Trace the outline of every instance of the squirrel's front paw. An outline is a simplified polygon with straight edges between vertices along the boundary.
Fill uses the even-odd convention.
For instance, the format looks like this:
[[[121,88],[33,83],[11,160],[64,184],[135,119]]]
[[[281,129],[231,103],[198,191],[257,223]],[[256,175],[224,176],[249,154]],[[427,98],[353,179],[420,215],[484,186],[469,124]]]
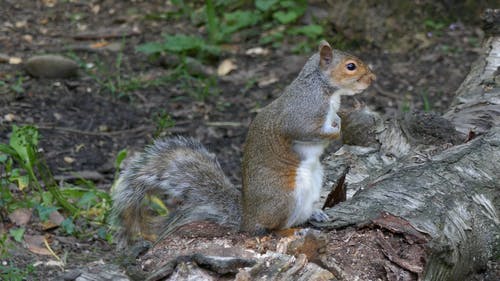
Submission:
[[[310,218],[310,220],[313,220],[319,222],[325,222],[329,220],[329,216],[323,211],[320,209],[315,209],[312,214]]]
[[[337,135],[340,133],[341,129],[341,118],[336,114],[335,114],[332,116],[327,118],[327,119],[324,125],[323,126],[323,132],[330,135]]]
[[[339,115],[335,114],[332,121],[331,126],[339,131],[340,131],[341,125],[341,119]]]

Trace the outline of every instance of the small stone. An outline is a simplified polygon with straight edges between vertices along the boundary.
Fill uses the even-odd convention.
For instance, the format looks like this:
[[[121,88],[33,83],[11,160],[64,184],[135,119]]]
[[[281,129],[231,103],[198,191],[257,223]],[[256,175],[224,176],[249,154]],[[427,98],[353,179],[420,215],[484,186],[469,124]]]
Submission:
[[[4,118],[5,121],[10,122],[14,121],[16,118],[16,116],[14,114],[10,113],[9,113],[5,115]]]
[[[78,68],[78,64],[72,60],[59,55],[41,55],[32,57],[25,62],[25,68],[28,73],[35,77],[50,78],[65,78],[72,77],[77,75]]]
[[[62,119],[62,115],[60,113],[54,112],[56,113],[53,113],[54,118],[59,121],[60,120]]]
[[[0,53],[0,63],[4,63],[9,62],[10,58],[11,57],[5,54]]]
[[[66,156],[63,158],[66,163],[71,164],[75,162],[76,160],[74,158],[67,156]]]

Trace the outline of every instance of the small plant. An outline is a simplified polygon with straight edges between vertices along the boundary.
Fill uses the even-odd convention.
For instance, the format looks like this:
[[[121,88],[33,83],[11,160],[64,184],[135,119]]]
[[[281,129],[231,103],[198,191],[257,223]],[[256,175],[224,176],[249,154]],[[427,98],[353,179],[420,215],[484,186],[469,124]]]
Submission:
[[[27,280],[27,278],[25,277],[32,275],[35,271],[35,269],[33,265],[28,265],[26,268],[22,269],[18,268],[18,267],[7,264],[0,264],[0,280],[19,281]]]
[[[155,112],[152,117],[156,125],[155,131],[153,135],[154,135],[155,138],[162,136],[164,133],[166,129],[170,128],[175,126],[175,122],[169,114],[164,110],[160,110],[160,111]]]
[[[147,55],[157,55],[164,52],[169,52],[178,54],[183,56],[192,55],[196,55],[202,57],[208,55],[217,55],[220,53],[220,49],[217,47],[206,43],[201,37],[180,34],[176,35],[165,35],[163,42],[151,42],[140,45],[135,49]]]
[[[431,106],[428,96],[427,92],[423,92],[421,95],[423,103],[423,110],[426,112],[430,112],[431,110]]]
[[[0,94],[3,93],[13,92],[19,94],[21,94],[25,92],[23,85],[24,80],[23,76],[19,75],[16,79],[14,83],[8,83],[10,82],[4,80],[0,80]]]
[[[99,225],[104,224],[110,205],[111,200],[108,193],[97,189],[92,182],[81,179],[79,184],[75,186],[67,184],[58,185],[54,179],[50,170],[38,149],[38,130],[30,125],[21,127],[13,126],[13,130],[8,144],[0,143],[0,163],[2,168],[0,182],[0,210],[8,213],[18,208],[33,208],[41,221],[47,221],[51,213],[62,208],[68,215],[61,225],[62,230],[71,235],[76,235],[74,219],[82,217],[91,223]],[[10,235],[15,241],[20,241],[24,232],[23,228],[9,230]],[[16,185],[17,190],[12,191],[10,185]]]

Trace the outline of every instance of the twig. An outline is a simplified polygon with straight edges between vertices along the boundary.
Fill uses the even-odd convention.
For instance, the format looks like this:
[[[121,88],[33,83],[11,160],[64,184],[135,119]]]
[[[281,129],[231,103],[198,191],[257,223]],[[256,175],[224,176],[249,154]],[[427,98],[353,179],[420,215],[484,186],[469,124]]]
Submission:
[[[152,130],[154,128],[151,126],[140,126],[135,128],[124,130],[115,131],[107,132],[101,132],[87,131],[70,128],[64,127],[50,126],[36,125],[37,128],[47,130],[56,130],[70,133],[87,135],[96,136],[113,136],[126,134],[135,133],[148,130]]]

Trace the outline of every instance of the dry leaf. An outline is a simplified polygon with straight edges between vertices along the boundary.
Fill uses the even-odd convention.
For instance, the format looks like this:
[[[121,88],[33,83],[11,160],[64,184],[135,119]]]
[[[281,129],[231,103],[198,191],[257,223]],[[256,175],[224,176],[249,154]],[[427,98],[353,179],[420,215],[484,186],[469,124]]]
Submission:
[[[57,0],[42,0],[42,1],[45,6],[50,8],[55,6],[57,4]]]
[[[9,60],[9,64],[17,65],[18,64],[22,63],[22,59],[17,57],[10,57]]]
[[[50,213],[49,218],[48,220],[42,223],[42,226],[43,230],[47,230],[55,228],[61,225],[65,218],[64,218],[57,210]]]
[[[33,253],[43,255],[52,255],[50,251],[45,246],[44,242],[46,238],[44,236],[40,235],[26,235],[25,233],[24,238],[24,242],[26,243],[28,250],[32,252]]]
[[[65,219],[56,209],[55,211],[51,212],[49,216],[49,220],[55,224],[59,226]]]
[[[100,6],[98,5],[93,5],[91,9],[94,14],[98,14],[100,10]]]
[[[269,49],[267,49],[260,47],[256,47],[248,49],[245,53],[247,55],[255,56],[260,55],[266,55],[270,53]]]
[[[13,113],[9,113],[4,116],[4,120],[7,122],[11,122],[17,119],[16,115],[12,114]]]
[[[228,74],[233,70],[235,70],[238,68],[236,64],[230,59],[224,59],[226,60],[222,61],[217,70],[217,71],[218,76],[224,76]]]
[[[261,78],[258,82],[258,86],[262,88],[263,87],[276,83],[276,82],[280,80],[277,78],[275,74],[269,74],[271,75]]]
[[[32,210],[30,209],[22,208],[14,210],[12,213],[11,212],[8,216],[11,221],[18,226],[22,226],[26,225],[29,221],[31,217],[32,213]]]
[[[27,21],[25,20],[21,21],[19,21],[15,23],[15,27],[18,28],[22,28],[27,27]]]
[[[105,40],[101,41],[100,41],[96,43],[90,45],[90,48],[95,49],[102,48],[110,44],[108,41],[103,41]]]
[[[28,34],[22,36],[23,40],[27,42],[28,43],[32,43],[33,39],[33,36]]]

